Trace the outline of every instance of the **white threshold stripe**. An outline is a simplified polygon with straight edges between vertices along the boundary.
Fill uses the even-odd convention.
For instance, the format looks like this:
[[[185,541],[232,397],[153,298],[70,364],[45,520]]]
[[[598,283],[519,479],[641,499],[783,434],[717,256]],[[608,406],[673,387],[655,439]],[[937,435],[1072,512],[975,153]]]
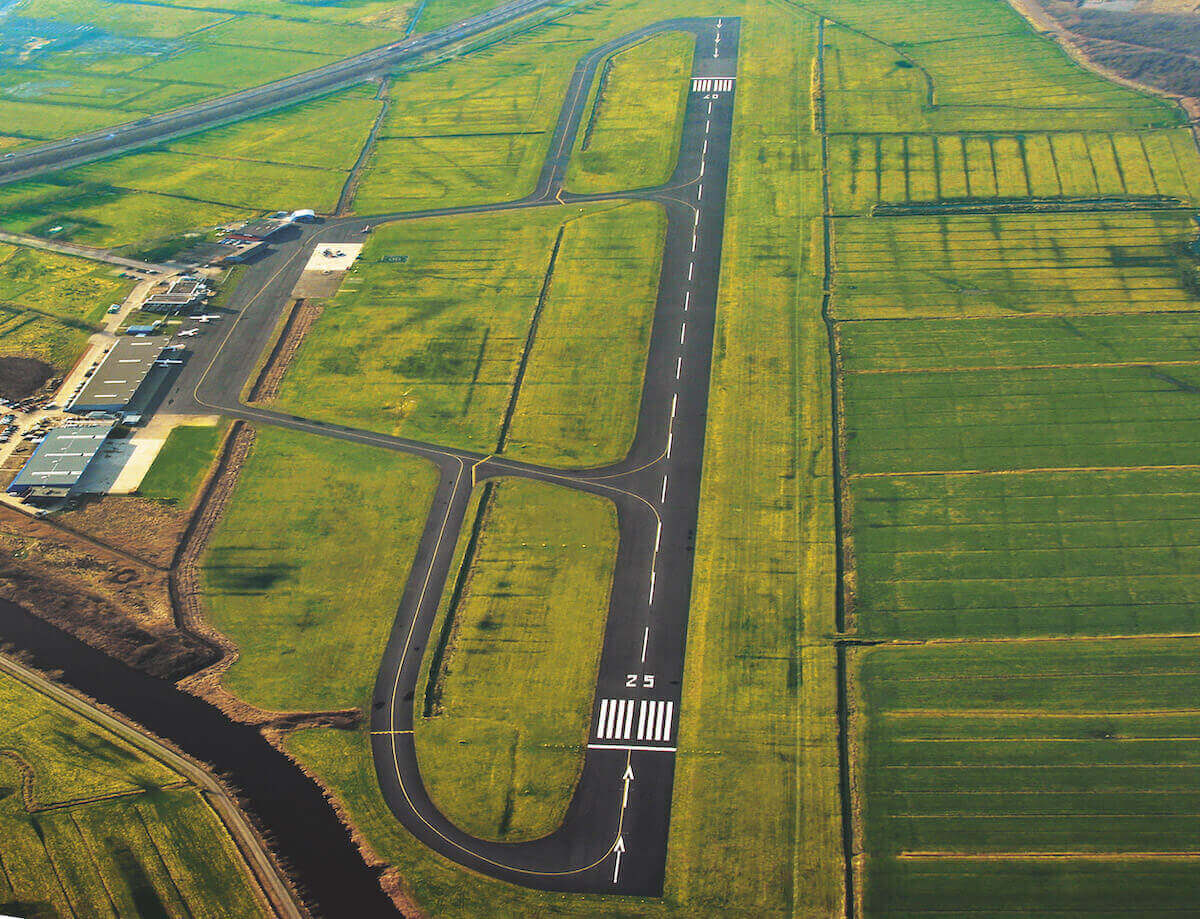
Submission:
[[[677,751],[677,748],[673,746],[652,746],[623,744],[588,743],[588,749],[597,749],[620,750],[639,752],[658,752],[673,753]]]

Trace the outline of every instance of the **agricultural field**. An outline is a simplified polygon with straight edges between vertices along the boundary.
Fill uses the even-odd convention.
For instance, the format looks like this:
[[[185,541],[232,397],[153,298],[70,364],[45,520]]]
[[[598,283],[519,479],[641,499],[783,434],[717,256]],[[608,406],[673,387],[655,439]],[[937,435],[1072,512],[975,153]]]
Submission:
[[[1169,102],[1104,81],[1076,64],[1050,39],[1035,35],[1021,16],[1010,7],[991,0],[935,0],[916,11],[898,0],[863,5],[849,0],[818,0],[807,7],[829,18],[825,34],[826,115],[830,133],[915,132],[1058,131],[1066,121],[1072,131],[1126,131],[1182,125],[1183,114]]]
[[[822,3],[840,25],[827,29],[829,234],[834,258],[828,315],[838,385],[843,629],[874,646],[848,649],[850,833],[866,857],[851,873],[866,916],[1025,914],[1164,916],[1188,910],[1197,897],[1193,783],[1197,619],[1200,468],[1186,446],[1198,434],[1200,264],[1194,215],[1200,155],[1164,102],[1097,80],[1024,29],[1007,34],[1008,6],[959,25],[948,7],[935,44],[914,34],[924,17],[890,2],[861,8]],[[862,119],[875,84],[897,105],[873,128]],[[876,66],[851,67],[852,48]],[[984,4],[954,4],[962,14]]]
[[[385,0],[348,4],[295,3],[284,0],[236,0],[232,2],[143,5],[102,0],[27,0],[0,20],[0,123],[6,149],[128,121],[312,69],[402,38],[419,0]]]
[[[561,822],[582,766],[616,555],[617,531],[615,507],[606,499],[536,482],[503,479],[485,484],[463,532],[447,593],[425,659],[415,730],[417,752],[430,796],[454,824],[478,837],[509,841],[538,838],[554,830]]]
[[[60,374],[71,368],[85,349],[87,338],[96,330],[109,304],[123,301],[133,287],[132,282],[120,279],[113,267],[55,253],[0,244],[0,357],[34,358],[47,364]]]
[[[991,203],[1028,211],[1073,203],[1078,207],[1096,199],[1125,199],[1176,207],[1200,201],[1200,169],[1191,132],[1183,127],[1146,132],[918,134],[843,134],[830,137],[831,189],[833,208],[837,214],[866,214],[877,205],[905,206],[929,214],[964,212]]]
[[[1078,315],[1193,310],[1200,301],[1199,261],[1187,248],[1197,237],[1197,222],[1186,212],[1161,211],[1096,212],[1072,213],[846,218],[831,221],[838,262],[831,313],[839,320],[869,320],[991,317],[1036,314]]]
[[[651,318],[656,299],[665,218],[656,204],[630,203],[565,212],[559,208],[404,222],[379,229],[303,346],[280,391],[279,408],[319,418],[475,450],[575,465],[617,460],[627,451],[635,424]],[[524,356],[526,365],[508,430],[505,423]]]
[[[231,837],[201,793],[176,772],[117,735],[54,701],[31,685],[5,673],[0,674],[0,830],[5,842],[0,857],[0,911],[34,919],[62,916],[133,916],[256,917],[269,915]]]
[[[688,33],[666,33],[615,53],[602,64],[577,141],[567,178],[567,186],[574,192],[585,194],[641,188],[666,183],[674,169],[683,128],[684,110],[689,92],[695,41]]]
[[[1200,777],[1197,638],[1136,641],[1001,643],[863,651],[856,657],[862,701],[872,714],[862,742],[862,789],[868,854],[863,906],[865,915],[922,915],[934,905],[943,914],[1044,914],[1050,905],[1060,915],[1163,917],[1191,912],[1200,894],[1199,854],[1195,842],[1200,826]]]
[[[241,472],[231,507],[215,531],[202,564],[204,602],[214,626],[238,645],[240,657],[224,677],[224,685],[246,703],[270,710],[299,711],[353,708],[365,705],[438,479],[434,468],[419,459],[273,429],[259,431],[251,456]],[[368,531],[376,537],[366,542],[360,536]]]

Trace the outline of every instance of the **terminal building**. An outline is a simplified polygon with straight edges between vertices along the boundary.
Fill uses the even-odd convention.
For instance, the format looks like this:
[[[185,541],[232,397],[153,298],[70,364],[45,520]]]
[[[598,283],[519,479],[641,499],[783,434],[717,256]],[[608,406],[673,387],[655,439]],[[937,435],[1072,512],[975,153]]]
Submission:
[[[50,430],[8,487],[6,492],[31,500],[51,500],[65,498],[71,494],[105,442],[116,422],[106,422],[98,424],[71,424]]]
[[[197,278],[182,278],[172,282],[163,290],[153,293],[147,298],[142,307],[144,311],[166,314],[171,314],[201,306],[206,301],[208,294],[207,286]]]
[[[141,391],[170,340],[169,336],[158,335],[137,337],[127,336],[120,338],[67,407],[68,411],[78,414],[101,412],[127,416],[134,402],[146,402],[150,393]]]

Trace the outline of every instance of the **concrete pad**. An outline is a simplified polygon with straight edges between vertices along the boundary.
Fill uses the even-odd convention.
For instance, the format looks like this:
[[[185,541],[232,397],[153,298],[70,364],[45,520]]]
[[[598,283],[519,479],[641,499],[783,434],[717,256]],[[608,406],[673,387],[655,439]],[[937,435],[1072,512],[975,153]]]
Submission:
[[[364,243],[331,243],[317,246],[305,268],[305,272],[345,272],[349,270],[361,252]]]

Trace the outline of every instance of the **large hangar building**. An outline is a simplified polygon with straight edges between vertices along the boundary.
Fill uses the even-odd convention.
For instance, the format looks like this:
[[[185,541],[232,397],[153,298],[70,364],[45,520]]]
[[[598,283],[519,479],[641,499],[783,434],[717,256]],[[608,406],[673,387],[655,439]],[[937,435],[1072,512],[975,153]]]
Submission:
[[[123,414],[137,396],[170,340],[169,336],[127,336],[119,339],[68,406],[68,410],[74,413],[104,412],[116,415]]]

